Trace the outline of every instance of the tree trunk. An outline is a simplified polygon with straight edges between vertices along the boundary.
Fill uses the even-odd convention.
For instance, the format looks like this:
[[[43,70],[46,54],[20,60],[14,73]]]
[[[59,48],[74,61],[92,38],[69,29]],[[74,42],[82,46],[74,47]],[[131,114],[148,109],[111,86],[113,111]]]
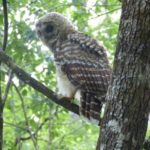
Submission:
[[[101,131],[98,143],[97,150],[141,150],[144,141],[147,128],[149,110],[150,98],[150,0],[122,0],[122,13],[120,27],[118,37],[118,42],[117,49],[115,57],[114,66],[114,70],[110,87],[107,94],[107,104]]]

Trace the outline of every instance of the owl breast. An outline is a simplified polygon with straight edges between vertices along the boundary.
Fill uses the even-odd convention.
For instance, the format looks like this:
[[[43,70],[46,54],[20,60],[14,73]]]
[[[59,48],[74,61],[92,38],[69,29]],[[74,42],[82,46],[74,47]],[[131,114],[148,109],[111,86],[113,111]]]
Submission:
[[[57,65],[56,64],[56,68],[57,82],[57,86],[59,94],[60,94],[65,97],[72,98],[73,98],[77,90],[77,89],[69,80],[66,74],[62,71],[61,66]]]

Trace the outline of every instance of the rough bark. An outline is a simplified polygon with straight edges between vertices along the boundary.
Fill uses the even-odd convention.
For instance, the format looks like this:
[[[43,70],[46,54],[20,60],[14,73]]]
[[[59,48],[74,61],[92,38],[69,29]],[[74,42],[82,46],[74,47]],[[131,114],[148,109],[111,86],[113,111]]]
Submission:
[[[115,57],[114,66],[114,70],[110,87],[107,94],[107,104],[100,136],[98,143],[97,150],[141,150],[144,141],[147,128],[149,110],[150,98],[150,0],[122,0],[122,11],[120,27],[118,35],[118,42],[117,49]]]

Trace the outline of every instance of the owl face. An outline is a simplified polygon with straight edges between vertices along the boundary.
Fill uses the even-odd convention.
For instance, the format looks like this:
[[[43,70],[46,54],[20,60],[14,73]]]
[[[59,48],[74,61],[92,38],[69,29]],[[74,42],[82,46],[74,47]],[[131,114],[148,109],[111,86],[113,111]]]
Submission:
[[[38,36],[44,44],[51,48],[56,42],[57,41],[63,38],[64,38],[64,36],[68,30],[68,29],[73,28],[73,27],[69,21],[65,17],[60,14],[53,12],[51,13],[50,13],[40,18],[36,24],[36,31]]]
[[[46,43],[46,45],[51,47],[51,46],[57,39],[58,34],[59,36],[59,29],[55,22],[55,20],[54,22],[51,15],[47,15],[43,17],[39,19],[39,20],[36,24],[36,31],[38,36],[45,45]]]

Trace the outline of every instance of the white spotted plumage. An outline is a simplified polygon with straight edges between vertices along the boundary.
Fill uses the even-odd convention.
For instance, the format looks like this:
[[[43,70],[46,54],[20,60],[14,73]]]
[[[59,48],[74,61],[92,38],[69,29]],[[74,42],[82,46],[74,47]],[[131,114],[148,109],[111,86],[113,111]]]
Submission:
[[[80,91],[81,95],[81,102],[80,107],[81,113],[89,119],[93,118],[99,120],[100,113],[103,101],[104,101],[108,86],[110,81],[111,75],[111,70],[109,66],[106,51],[102,45],[99,42],[84,34],[75,30],[74,26],[62,15],[54,12],[52,12],[39,19],[36,25],[36,30],[38,35],[45,45],[49,47],[49,48],[54,54],[57,76],[57,83],[60,93],[67,97],[73,98],[77,91]]]

